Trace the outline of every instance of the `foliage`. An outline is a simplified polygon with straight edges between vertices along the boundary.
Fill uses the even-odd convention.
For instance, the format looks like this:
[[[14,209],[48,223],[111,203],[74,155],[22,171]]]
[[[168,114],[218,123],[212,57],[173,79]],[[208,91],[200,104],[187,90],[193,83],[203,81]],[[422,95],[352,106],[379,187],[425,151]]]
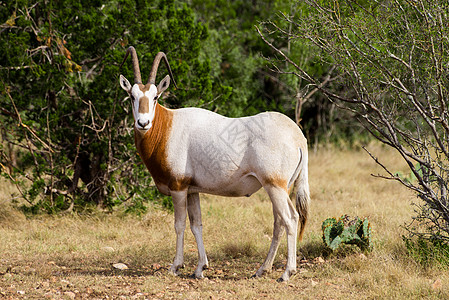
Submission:
[[[322,222],[323,241],[326,245],[326,246],[332,250],[336,250],[341,244],[350,244],[357,245],[362,250],[371,250],[372,246],[371,231],[371,226],[367,218],[363,220],[357,217],[351,221],[348,215],[344,215],[337,220],[334,218],[329,218]]]
[[[270,18],[280,10],[289,7],[291,1],[269,0],[261,0],[251,1],[235,0],[227,1],[221,0],[217,1],[191,0],[191,4],[199,20],[209,27],[209,36],[204,46],[204,55],[211,63],[212,75],[219,76],[223,84],[232,87],[232,95],[229,102],[222,102],[220,110],[228,116],[235,117],[254,114],[268,110],[274,110],[290,113],[290,117],[294,117],[292,99],[286,99],[288,95],[279,92],[279,82],[277,78],[265,70],[264,60],[260,57],[260,53],[266,55],[272,51],[263,43],[257,35],[254,27],[259,21]]]
[[[448,197],[449,167],[449,132],[448,95],[449,77],[447,73],[449,62],[449,29],[446,25],[449,21],[447,1],[374,1],[351,0],[319,1],[311,0],[304,3],[308,8],[308,13],[298,16],[283,15],[280,21],[266,24],[264,33],[260,33],[265,42],[281,57],[289,63],[289,70],[282,70],[306,81],[333,102],[351,112],[373,137],[394,148],[405,161],[417,181],[405,180],[392,172],[374,155],[368,152],[377,163],[382,166],[387,174],[380,177],[396,180],[417,193],[422,202],[418,204],[418,215],[413,221],[426,231],[409,231],[425,239],[449,242],[449,201]],[[287,39],[312,44],[319,54],[317,63],[321,63],[335,69],[332,84],[310,72],[281,49],[269,41],[265,34],[273,31]],[[288,31],[284,24],[291,24],[296,30]]]
[[[426,267],[437,265],[445,268],[449,268],[449,244],[436,239],[430,240],[419,237],[414,239],[404,236],[403,235],[403,239],[406,245],[408,251],[411,256],[419,263],[423,266]]]
[[[162,50],[167,53],[174,74],[179,87],[175,93],[168,93],[165,103],[176,107],[195,104],[210,108],[214,98],[226,102],[230,96],[229,87],[221,84],[217,76],[210,76],[210,61],[201,58],[201,45],[208,37],[207,27],[196,20],[192,8],[169,1],[142,1],[114,0],[106,2],[94,1],[18,1],[0,2],[0,21],[1,25],[0,46],[3,50],[0,54],[0,112],[2,140],[0,147],[2,173],[18,186],[29,210],[53,212],[74,208],[85,209],[93,205],[108,208],[124,202],[133,203],[151,200],[169,203],[157,194],[148,174],[136,153],[132,136],[131,119],[128,103],[118,87],[118,76],[121,71],[125,76],[132,77],[131,64],[125,64],[120,72],[119,66],[129,45],[134,45],[139,55],[143,71],[148,70],[156,53]]]

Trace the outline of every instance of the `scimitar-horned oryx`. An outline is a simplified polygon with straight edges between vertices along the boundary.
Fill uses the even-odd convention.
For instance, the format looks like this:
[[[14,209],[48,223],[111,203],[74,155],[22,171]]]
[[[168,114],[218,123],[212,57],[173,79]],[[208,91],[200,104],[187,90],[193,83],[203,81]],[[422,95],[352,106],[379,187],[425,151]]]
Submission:
[[[265,261],[257,271],[255,277],[272,270],[273,261],[285,228],[287,235],[288,258],[285,271],[279,280],[286,281],[296,272],[297,227],[300,222],[299,240],[301,240],[307,219],[309,203],[308,166],[307,142],[302,132],[294,122],[284,115],[276,112],[264,112],[251,117],[230,118],[199,108],[168,109],[160,105],[157,100],[168,87],[171,79],[176,86],[166,55],[162,52],[158,53],[154,60],[147,84],[142,84],[138,59],[135,49],[131,46],[127,50],[124,60],[131,54],[134,74],[133,86],[124,76],[120,74],[120,85],[128,94],[131,99],[134,119],[134,131],[136,148],[161,193],[172,196],[174,208],[176,239],[176,255],[170,270],[175,275],[183,264],[183,248],[187,211],[189,217],[191,230],[196,240],[199,257],[199,262],[194,274],[195,278],[203,278],[203,270],[209,265],[203,242],[199,192],[230,197],[249,196],[263,187],[271,199],[274,218],[274,226],[272,242]],[[156,87],[155,83],[157,69],[162,58],[170,73]],[[296,209],[289,196],[289,191],[292,186],[296,190],[295,201]]]

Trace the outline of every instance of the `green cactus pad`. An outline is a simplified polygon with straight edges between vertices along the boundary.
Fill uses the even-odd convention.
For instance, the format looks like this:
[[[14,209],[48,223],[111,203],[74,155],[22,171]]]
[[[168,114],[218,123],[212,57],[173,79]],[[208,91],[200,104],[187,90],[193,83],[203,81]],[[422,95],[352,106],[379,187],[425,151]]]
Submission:
[[[337,220],[334,218],[328,218],[322,223],[323,241],[326,245],[326,246],[332,250],[336,250],[341,244],[353,244],[358,246],[362,250],[371,250],[372,246],[371,239],[371,227],[367,217],[363,220],[357,217],[351,221],[348,215],[343,215]]]

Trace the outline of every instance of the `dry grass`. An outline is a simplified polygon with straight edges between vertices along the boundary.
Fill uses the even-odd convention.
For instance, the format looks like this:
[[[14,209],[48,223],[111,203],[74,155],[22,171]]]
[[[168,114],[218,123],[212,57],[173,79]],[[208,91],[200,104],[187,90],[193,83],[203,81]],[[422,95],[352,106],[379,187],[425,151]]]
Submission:
[[[219,299],[252,298],[287,299],[341,299],[352,297],[359,299],[373,298],[394,299],[449,298],[449,275],[436,267],[424,270],[409,257],[401,239],[401,225],[409,221],[413,213],[410,203],[416,200],[415,196],[396,183],[374,178],[369,174],[382,172],[364,151],[321,149],[310,155],[310,182],[312,194],[311,214],[305,237],[298,250],[299,273],[286,284],[275,283],[275,279],[282,274],[286,257],[286,242],[282,242],[272,273],[260,279],[248,279],[263,261],[270,244],[273,220],[270,203],[263,191],[249,198],[226,198],[203,196],[202,205],[205,244],[211,267],[205,271],[206,280],[195,280],[188,277],[194,271],[197,257],[193,235],[187,230],[185,250],[186,266],[179,277],[169,276],[166,270],[174,256],[173,214],[158,210],[151,210],[143,219],[122,214],[54,217],[45,216],[28,219],[10,207],[4,199],[0,198],[0,298],[57,299],[83,298],[156,299],[162,298]],[[343,214],[370,218],[374,232],[375,246],[373,252],[362,255],[356,249],[346,248],[329,255],[321,242],[321,222],[328,217],[338,217]],[[372,149],[398,170],[406,170],[398,158],[389,150],[373,144]],[[125,263],[130,269],[122,271],[113,269],[111,265],[118,262]],[[10,191],[10,187],[0,184],[0,191]],[[319,263],[317,257],[324,257],[325,263]]]

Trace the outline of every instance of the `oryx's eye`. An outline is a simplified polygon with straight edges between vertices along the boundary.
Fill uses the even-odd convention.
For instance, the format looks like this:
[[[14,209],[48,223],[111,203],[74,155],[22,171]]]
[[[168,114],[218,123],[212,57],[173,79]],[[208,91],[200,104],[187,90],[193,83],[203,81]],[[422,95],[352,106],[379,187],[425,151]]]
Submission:
[[[133,102],[135,99],[133,95],[131,93],[130,97]]]
[[[154,100],[155,102],[158,98],[157,94],[154,98]]]

